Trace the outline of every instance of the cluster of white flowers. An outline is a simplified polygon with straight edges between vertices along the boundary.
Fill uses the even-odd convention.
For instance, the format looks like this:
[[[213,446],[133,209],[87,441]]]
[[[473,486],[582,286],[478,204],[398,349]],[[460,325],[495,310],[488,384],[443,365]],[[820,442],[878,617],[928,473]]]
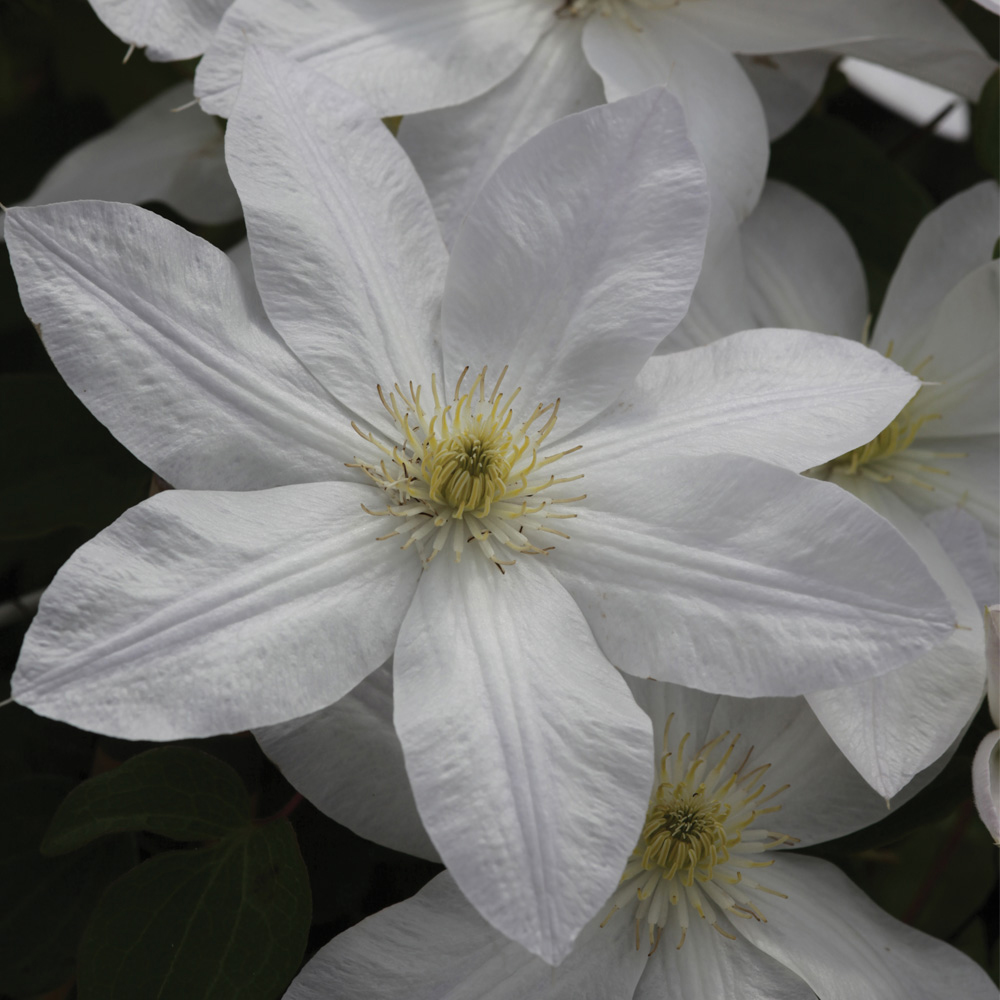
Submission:
[[[987,975],[960,952],[883,914],[831,864],[786,850],[843,835],[881,818],[933,778],[983,700],[989,637],[996,674],[996,567],[998,488],[998,186],[982,183],[932,211],[911,239],[873,330],[858,256],[837,221],[801,193],[765,180],[769,143],[806,113],[834,57],[858,55],[974,98],[995,64],[936,0],[93,0],[109,28],[156,59],[201,57],[193,90],[204,111],[227,117],[224,160],[215,123],[202,112],[162,113],[185,99],[173,91],[62,164],[26,206],[8,211],[4,230],[24,307],[65,381],[123,444],[173,487],[136,506],[74,554],[45,593],[14,676],[13,699],[40,714],[117,737],[167,740],[251,729],[288,778],[323,810],[369,839],[448,866],[423,892],[334,938],[292,983],[289,1000],[329,998],[898,998],[995,995]],[[209,222],[244,214],[249,244],[226,254],[135,203],[156,197]],[[997,733],[977,756],[974,788],[983,818],[997,834]],[[403,115],[397,139],[379,117]]]

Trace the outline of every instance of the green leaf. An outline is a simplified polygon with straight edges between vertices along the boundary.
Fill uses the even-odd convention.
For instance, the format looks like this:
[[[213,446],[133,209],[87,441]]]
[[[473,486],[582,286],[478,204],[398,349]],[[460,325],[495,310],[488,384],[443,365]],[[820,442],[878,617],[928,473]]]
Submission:
[[[934,206],[931,197],[913,177],[890,159],[880,147],[847,122],[827,115],[810,115],[772,147],[770,175],[795,186],[827,207],[846,228],[857,248],[865,268],[873,310],[877,311],[892,273],[916,225]]]
[[[996,179],[1000,179],[1000,71],[996,71],[989,79],[984,86],[977,104],[974,109],[972,127],[975,154],[980,166]]]
[[[150,473],[102,427],[58,376],[46,374],[0,375],[0,451],[5,455],[0,483],[0,537],[12,538],[37,536],[65,526],[105,527],[127,508],[146,497]]]
[[[148,751],[133,758],[112,771],[88,780],[73,790],[60,805],[43,841],[42,852],[51,855],[72,851],[98,837],[115,832],[146,830],[179,841],[193,841],[219,838],[250,823],[250,802],[242,782],[229,766],[201,751],[179,746],[169,746]]]
[[[135,847],[131,837],[110,838],[79,853],[54,859],[40,856],[38,843],[51,815],[74,782],[64,777],[43,775],[20,779],[0,785],[0,799],[4,804],[4,822],[0,827],[0,993],[18,995],[38,994],[58,986],[72,975],[78,943],[86,922],[102,892],[110,882],[136,863]]]
[[[114,883],[102,898],[86,930],[80,949],[78,976],[80,1000],[132,1000],[155,997],[162,1000],[274,1000],[299,968],[307,939],[311,908],[308,878],[291,825],[283,819],[260,826],[243,828],[212,847],[160,854]]]

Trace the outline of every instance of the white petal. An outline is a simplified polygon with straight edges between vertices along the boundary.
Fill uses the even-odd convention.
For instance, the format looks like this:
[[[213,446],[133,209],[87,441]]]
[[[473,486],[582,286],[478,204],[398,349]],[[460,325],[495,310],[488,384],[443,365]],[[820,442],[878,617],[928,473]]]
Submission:
[[[692,747],[701,745],[725,733],[740,737],[738,758],[752,749],[753,766],[769,765],[765,782],[770,792],[789,785],[773,802],[781,808],[769,821],[770,828],[798,839],[800,847],[847,835],[887,816],[886,798],[874,791],[830,739],[804,698],[737,698],[717,695],[656,681],[631,677],[627,679],[638,703],[650,714],[657,739],[657,761],[662,751],[662,736],[669,714],[675,715],[670,727],[675,739],[690,731]],[[913,784],[891,804],[895,809],[915,793],[925,782]]]
[[[191,100],[191,84],[181,82],[144,105],[109,130],[80,145],[61,159],[46,175],[22,205],[38,205],[80,199],[98,199],[137,203],[161,201],[192,221],[215,225],[240,218],[242,209],[226,169],[223,153],[223,134],[215,120],[193,108],[174,113],[175,109]],[[0,241],[4,222],[0,217]]]
[[[973,102],[977,101],[984,85],[996,68],[996,63],[973,37],[942,5],[924,0],[924,10],[934,8],[935,16],[947,19],[937,25],[941,32],[935,38],[919,26],[915,32],[901,29],[880,38],[829,45],[838,53],[881,65],[955,93]]]
[[[249,493],[166,491],[132,509],[73,555],[48,588],[24,644],[12,687],[13,698],[36,712],[92,731],[133,739],[174,739],[236,731],[304,715],[340,698],[388,657],[419,572],[419,561],[388,543],[374,541],[373,520],[358,509],[362,502],[372,503],[372,488],[346,483],[300,485]]]
[[[337,702],[308,716],[254,730],[255,737],[286,778],[321,811],[359,835],[389,848],[431,860],[440,860],[418,816],[404,765],[402,749],[393,726],[392,662],[374,671]]]
[[[932,512],[925,517],[925,521],[950,559],[955,565],[972,594],[977,607],[986,607],[997,602],[1000,597],[997,573],[992,556],[992,546],[981,522],[961,507],[955,506]]]
[[[333,939],[306,966],[285,994],[285,1000],[472,1000],[605,1000],[629,998],[646,962],[646,954],[628,946],[629,929],[622,915],[618,915],[602,930],[597,917],[581,935],[577,945],[563,963],[555,969],[491,928],[464,898],[447,871],[430,882],[415,897],[377,913]]]
[[[800,471],[827,462],[871,440],[891,421],[919,387],[919,380],[860,344],[839,338],[795,330],[748,330],[690,350],[649,359],[636,380],[616,404],[571,439],[583,446],[580,465],[588,470],[604,461],[633,460],[637,465],[654,459],[661,451],[671,455],[707,455],[725,453],[747,455]]]
[[[860,258],[843,226],[829,211],[796,189],[776,181],[768,181],[758,205],[741,230],[751,300],[757,325],[809,329],[860,341],[869,315],[866,282]]]
[[[917,773],[938,759],[961,735],[982,699],[985,676],[982,615],[960,574],[917,514],[890,491],[876,488],[860,492],[860,496],[899,529],[921,557],[948,598],[954,612],[952,633],[943,643],[907,665],[869,682],[812,693],[809,702],[833,739],[871,785],[887,798],[893,797]]]
[[[704,165],[715,200],[717,194],[730,204],[737,223],[746,217],[755,205],[764,181],[769,152],[766,120],[758,95],[735,57],[696,30],[692,30],[678,14],[680,7],[665,11],[641,9],[633,5],[628,14],[642,30],[638,31],[620,18],[592,17],[584,29],[584,50],[591,64],[603,78],[609,101],[662,83],[683,105],[690,137]]]
[[[994,605],[987,608],[985,616],[986,650],[988,681],[987,685],[989,712],[995,724],[1000,725],[1000,605]]]
[[[995,1000],[996,990],[985,971],[956,949],[891,917],[875,904],[832,864],[811,857],[782,854],[761,878],[761,883],[789,898],[767,897],[766,923],[742,919],[731,923],[739,933],[797,974],[824,1000],[856,1000],[874,996],[882,1000],[940,1000],[944,997],[961,997],[965,1000]]]
[[[819,51],[805,51],[740,57],[739,62],[757,91],[764,109],[771,141],[778,139],[798,123],[819,96],[834,56],[830,53]]]
[[[231,112],[247,47],[263,44],[313,68],[375,107],[380,115],[406,114],[459,103],[479,95],[516,70],[553,18],[551,5],[530,0],[371,0],[238,0],[225,18],[196,74],[196,90],[206,110],[225,116]]]
[[[101,202],[83,202],[9,211],[7,237],[23,303],[61,374],[96,416],[130,449],[167,481],[180,488],[250,489],[310,480],[339,478],[356,445],[349,416],[341,410],[272,329],[256,298],[224,253],[163,218],[133,206]]]
[[[426,379],[439,365],[433,338],[447,258],[430,204],[415,172],[389,132],[367,107],[311,70],[260,49],[248,52],[243,87],[227,133],[227,159],[245,208],[257,284],[269,316],[300,357],[343,403],[370,420],[382,413],[375,386]]]
[[[936,416],[921,427],[918,439],[921,443],[941,437],[994,434],[998,432],[1000,404],[1000,339],[996,336],[1000,321],[1000,262],[994,261],[983,265],[959,282],[923,320],[905,333],[897,346],[894,340],[891,356],[910,371],[920,366],[919,374],[927,383],[914,405],[913,415],[932,414]],[[881,328],[878,339],[885,340]]]
[[[971,116],[968,103],[953,92],[892,69],[848,55],[840,60],[838,68],[853,88],[903,118],[943,138],[962,143],[970,138]]]
[[[442,556],[426,569],[400,632],[395,659],[395,720],[419,811],[434,844],[468,899],[491,924],[549,962],[558,963],[569,951],[574,939],[614,889],[644,819],[652,777],[650,720],[634,702],[623,680],[604,659],[573,600],[542,566],[526,556],[502,576],[491,563],[469,552],[459,565]]]
[[[686,935],[683,947],[677,948],[665,939],[650,958],[633,1000],[815,1000],[815,994],[798,976],[741,938],[726,940],[705,921],[694,917]]]
[[[635,461],[604,464],[585,478],[589,497],[568,529],[572,541],[559,544],[549,558],[549,566],[580,604],[604,652],[614,664],[627,672],[742,696],[790,695],[876,676],[922,653],[952,631],[954,620],[940,590],[894,528],[842,490],[742,456],[658,457],[637,473]]]
[[[518,70],[487,93],[465,104],[404,117],[397,135],[426,186],[447,243],[451,243],[458,228],[487,179],[507,156],[548,124],[604,101],[603,85],[584,58],[580,44],[582,25],[575,17],[558,20],[541,39]]]
[[[206,48],[224,13],[233,0],[93,0],[92,5],[98,16],[110,30],[129,43],[145,49],[146,56],[153,61],[169,61],[187,59],[200,55]]]
[[[657,348],[656,354],[670,353],[710,343],[718,338],[757,326],[750,308],[741,236],[727,203],[717,200],[713,204],[714,222],[709,228],[703,267],[693,293],[689,310],[679,325]],[[717,224],[720,216],[726,216],[722,225]]]
[[[702,0],[696,4],[684,5],[678,13],[686,20],[732,51],[769,53],[821,47],[834,42],[897,33],[904,27],[929,39],[949,28],[961,35],[961,25],[929,0],[907,0],[904,12],[898,0],[848,0],[834,5],[824,0]]]
[[[982,739],[974,758],[972,769],[972,782],[976,807],[982,821],[989,831],[995,843],[1000,844],[1000,730],[995,730]]]
[[[872,342],[874,348],[883,352],[891,339],[895,350],[905,350],[911,329],[918,329],[928,313],[965,277],[989,260],[1000,232],[997,219],[1000,209],[1000,198],[996,182],[987,181],[976,185],[946,201],[922,220],[910,240],[888,287]]]
[[[654,348],[684,315],[701,263],[708,214],[704,176],[684,132],[682,110],[666,92],[655,90],[617,104],[595,108],[561,119],[530,140],[503,163],[484,188],[455,239],[442,309],[446,370],[449,385],[466,365],[512,366],[507,385],[520,385],[529,404],[560,402],[559,432],[565,433],[608,405],[631,380]]]

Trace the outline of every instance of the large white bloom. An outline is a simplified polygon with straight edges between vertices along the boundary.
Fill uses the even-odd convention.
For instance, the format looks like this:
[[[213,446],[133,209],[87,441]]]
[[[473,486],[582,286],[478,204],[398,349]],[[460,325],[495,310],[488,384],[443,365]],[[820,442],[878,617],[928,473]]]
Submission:
[[[814,472],[857,494],[904,533],[948,595],[958,627],[947,641],[906,667],[873,681],[809,695],[810,703],[842,749],[878,791],[890,798],[915,774],[940,756],[965,726],[980,701],[984,679],[982,605],[996,601],[994,573],[960,574],[949,558],[954,548],[976,546],[969,532],[946,554],[921,517],[960,504],[980,519],[995,548],[1000,505],[998,481],[998,263],[989,259],[997,236],[997,187],[991,182],[974,187],[932,212],[918,227],[892,281],[870,343],[873,353],[888,354],[928,381],[918,394],[872,441]],[[786,185],[770,182],[756,211],[702,275],[689,315],[662,348],[668,350],[706,343],[748,325],[796,326],[860,340],[868,324],[868,298],[861,261],[843,228],[823,207]],[[972,594],[964,577],[980,579]]]
[[[903,924],[881,911],[833,865],[810,857],[787,854],[782,847],[813,844],[851,832],[886,815],[885,803],[840,755],[802,699],[738,699],[712,696],[654,682],[632,683],[658,734],[657,769],[645,824],[619,886],[583,932],[565,961],[555,970],[495,932],[471,910],[447,872],[437,877],[412,899],[378,913],[334,939],[311,960],[286,993],[286,1000],[480,1000],[557,1000],[744,1000],[748,998],[930,1000],[952,995],[978,1000],[995,997],[995,988],[984,971],[954,948]],[[379,727],[378,709],[368,718],[371,729]]]
[[[402,140],[414,156],[422,176],[447,176],[448,180],[430,193],[440,213],[439,199],[463,203],[458,220],[495,164],[540,128],[563,115],[605,98],[613,100],[664,84],[681,102],[693,143],[704,163],[712,186],[714,226],[745,218],[760,193],[768,158],[768,129],[760,98],[734,53],[757,57],[790,54],[783,91],[813,93],[827,60],[797,51],[860,44],[867,58],[886,62],[974,98],[994,65],[977,43],[937,0],[843,0],[836,4],[816,0],[455,0],[236,0],[226,13],[198,69],[195,88],[207,111],[227,115],[233,105],[248,44],[270,46],[316,69],[390,116],[450,108],[427,122],[407,122]],[[809,104],[792,96],[802,112]],[[482,95],[480,102],[451,109]]]
[[[758,460],[761,453],[809,466],[862,444],[911,397],[918,380],[856,344],[792,331],[751,331],[697,353],[643,363],[685,312],[699,264],[707,211],[704,181],[674,101],[660,90],[562,120],[508,159],[483,192],[447,257],[428,200],[405,155],[371,111],[307,69],[273,57],[252,55],[227,136],[228,162],[247,215],[257,288],[247,286],[224,254],[158,217],[128,206],[92,203],[10,211],[7,234],[24,303],[68,383],[121,440],[175,487],[132,510],[76,554],[49,588],[26,642],[12,688],[19,703],[94,730],[159,740],[278,723],[332,704],[394,653],[395,720],[423,824],[465,893],[490,922],[550,960],[559,959],[609,888],[645,810],[649,729],[613,665],[725,691],[793,693],[868,678],[919,654],[953,627],[941,594],[897,532],[843,491]]]

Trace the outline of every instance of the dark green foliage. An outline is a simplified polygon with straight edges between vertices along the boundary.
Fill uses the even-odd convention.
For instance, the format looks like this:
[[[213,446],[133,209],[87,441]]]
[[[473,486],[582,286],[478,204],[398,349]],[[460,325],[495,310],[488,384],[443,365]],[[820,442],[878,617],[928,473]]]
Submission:
[[[195,850],[168,852],[151,859],[115,883],[102,898],[88,926],[80,946],[79,1000],[191,1000],[267,1000],[280,994],[299,967],[310,923],[311,907],[308,879],[290,822],[282,819],[260,826],[244,825],[211,846]]]

